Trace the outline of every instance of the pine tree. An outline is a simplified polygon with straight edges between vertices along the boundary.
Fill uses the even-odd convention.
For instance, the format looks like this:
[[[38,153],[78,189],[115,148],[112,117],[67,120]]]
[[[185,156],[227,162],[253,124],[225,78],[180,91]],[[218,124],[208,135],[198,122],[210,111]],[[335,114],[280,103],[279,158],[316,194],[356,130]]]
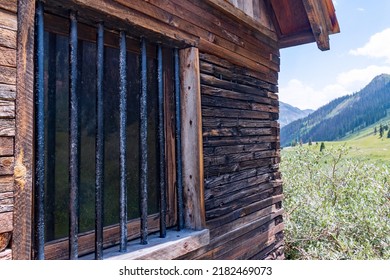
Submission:
[[[377,133],[377,127],[375,125],[374,130],[374,135],[378,134]]]
[[[382,138],[384,133],[384,129],[382,125],[380,125],[379,133],[380,137],[381,138]]]
[[[310,137],[308,144],[310,147],[312,145],[312,141]]]
[[[388,130],[387,137],[388,138],[390,138],[390,130]]]
[[[320,148],[320,152],[322,152],[325,148],[325,146],[324,142],[321,142]]]

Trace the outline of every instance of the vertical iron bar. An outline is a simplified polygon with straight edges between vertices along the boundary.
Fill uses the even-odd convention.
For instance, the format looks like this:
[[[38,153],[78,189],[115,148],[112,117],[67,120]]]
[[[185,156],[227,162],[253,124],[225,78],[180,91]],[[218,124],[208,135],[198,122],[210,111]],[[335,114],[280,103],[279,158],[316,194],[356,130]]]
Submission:
[[[176,47],[174,50],[174,65],[175,91],[175,95],[176,117],[176,167],[177,171],[176,175],[177,185],[177,199],[178,231],[184,228],[183,190],[182,175],[182,168],[181,135],[181,110],[180,103],[181,105],[180,96],[180,79],[179,52]]]
[[[161,45],[158,45],[157,55],[158,65],[157,71],[158,91],[158,134],[159,156],[159,175],[160,197],[160,237],[162,238],[166,237],[166,194],[165,159],[165,155],[164,114],[164,91],[163,72],[162,49]]]
[[[69,89],[70,93],[69,106],[69,113],[70,119],[69,128],[70,132],[69,147],[69,173],[70,195],[70,200],[69,207],[70,205],[69,238],[69,259],[78,259],[78,237],[79,225],[78,221],[79,215],[79,198],[78,194],[79,190],[79,134],[78,115],[77,74],[78,67],[77,63],[78,43],[78,34],[76,13],[72,11],[70,13],[70,35],[69,39],[70,55],[69,61],[70,61],[69,75],[70,81]]]
[[[126,252],[127,248],[127,191],[126,168],[126,137],[127,111],[127,72],[126,49],[126,35],[124,31],[120,31],[120,54],[119,61],[120,83],[120,140],[119,138],[120,144],[120,252]]]
[[[96,114],[97,121],[96,126],[96,171],[95,194],[95,259],[99,260],[103,259],[103,195],[104,173],[104,116],[103,81],[104,57],[104,28],[103,23],[99,23],[97,31],[97,85],[96,83],[97,91]]]
[[[35,190],[34,194],[35,198],[35,233],[34,240],[35,244],[34,248],[35,258],[40,260],[44,259],[44,229],[45,225],[44,208],[44,202],[45,162],[45,128],[44,95],[44,18],[43,3],[38,0],[36,10],[36,31],[35,44],[36,48],[35,65],[35,126],[36,132],[35,155]]]
[[[146,46],[146,42],[145,38],[141,38],[141,84],[140,107],[140,172],[140,197],[141,219],[141,244],[148,244],[148,222],[147,224],[148,208],[147,201],[148,195],[147,191],[148,177],[148,165],[147,136],[147,81],[147,61]]]
[[[47,123],[47,139],[46,146],[47,144],[46,183],[45,199],[50,203],[46,203],[45,208],[45,233],[46,239],[54,240],[55,230],[55,211],[56,199],[55,195],[56,191],[56,178],[55,174],[56,164],[56,95],[56,71],[57,73],[56,58],[57,47],[56,44],[56,34],[52,33],[48,34],[49,45],[48,64],[50,68],[48,71],[48,79],[47,86],[48,90],[47,97],[47,115],[46,119]]]

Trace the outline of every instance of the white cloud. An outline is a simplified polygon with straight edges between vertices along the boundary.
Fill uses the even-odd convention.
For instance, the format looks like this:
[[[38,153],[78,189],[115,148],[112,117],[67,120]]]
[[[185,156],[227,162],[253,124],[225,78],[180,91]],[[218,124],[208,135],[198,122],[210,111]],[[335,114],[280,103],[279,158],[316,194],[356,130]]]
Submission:
[[[385,73],[390,73],[390,66],[382,66],[372,65],[362,69],[353,69],[349,71],[345,72],[339,74],[337,78],[337,83],[342,86],[351,93],[358,91],[366,85],[376,76]]]
[[[360,56],[366,56],[376,58],[385,58],[386,62],[390,63],[390,47],[389,49],[390,41],[390,28],[388,28],[384,30],[371,36],[368,42],[362,47],[350,51],[349,53],[353,55]]]
[[[361,8],[357,8],[358,11],[360,12],[364,12],[365,10],[366,9],[359,7]]]
[[[279,89],[279,96],[281,101],[302,109],[316,109],[326,104],[336,98],[359,91],[366,85],[376,76],[383,73],[390,73],[390,66],[379,66],[374,65],[359,69],[353,69],[349,71],[340,73],[337,77],[336,82],[328,85],[322,88],[314,88],[311,86],[304,84],[302,81],[295,79],[289,81],[286,86],[281,86]]]

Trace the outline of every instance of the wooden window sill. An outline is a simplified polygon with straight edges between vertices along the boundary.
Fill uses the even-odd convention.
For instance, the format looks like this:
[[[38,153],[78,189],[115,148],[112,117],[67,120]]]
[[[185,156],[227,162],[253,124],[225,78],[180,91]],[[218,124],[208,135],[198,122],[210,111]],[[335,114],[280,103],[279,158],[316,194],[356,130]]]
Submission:
[[[208,244],[210,239],[208,229],[197,231],[184,229],[180,231],[172,230],[167,231],[167,235],[166,238],[160,238],[159,233],[153,234],[149,236],[149,244],[145,245],[139,244],[139,239],[128,243],[128,252],[120,254],[118,246],[107,249],[104,252],[104,260],[167,260],[174,259],[200,248]],[[93,253],[82,258],[83,259],[93,259]]]

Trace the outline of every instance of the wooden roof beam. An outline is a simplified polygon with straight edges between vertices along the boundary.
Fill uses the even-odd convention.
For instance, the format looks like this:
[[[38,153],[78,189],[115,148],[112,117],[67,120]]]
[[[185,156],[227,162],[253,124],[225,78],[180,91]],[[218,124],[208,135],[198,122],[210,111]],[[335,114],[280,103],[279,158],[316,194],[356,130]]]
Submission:
[[[322,1],[314,0],[302,0],[303,3],[308,16],[312,31],[317,43],[318,48],[323,51],[330,49],[329,38],[329,28],[331,25],[330,20],[328,16],[328,11],[324,4],[326,4]]]

